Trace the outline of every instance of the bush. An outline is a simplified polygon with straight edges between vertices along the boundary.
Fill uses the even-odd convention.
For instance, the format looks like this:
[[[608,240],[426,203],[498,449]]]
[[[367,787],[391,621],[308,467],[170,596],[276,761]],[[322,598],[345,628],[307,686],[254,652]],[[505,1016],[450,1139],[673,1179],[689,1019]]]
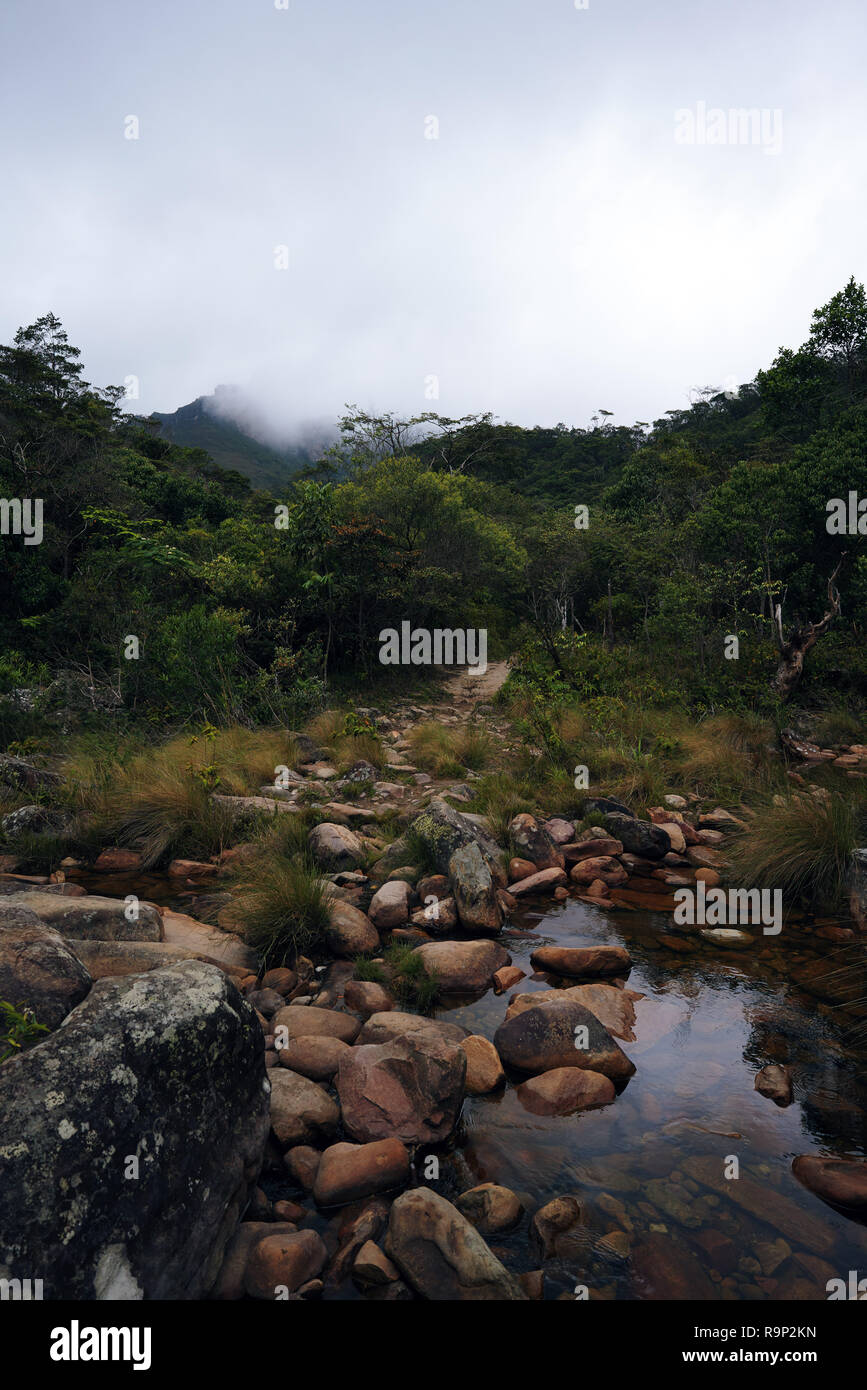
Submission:
[[[813,908],[835,908],[842,900],[852,851],[861,841],[864,813],[857,803],[836,793],[826,793],[820,797],[800,791],[785,798],[779,797],[759,810],[749,830],[737,834],[727,851],[739,880],[744,886],[782,890],[786,901],[795,902],[804,899]]]
[[[297,957],[323,948],[330,917],[330,887],[312,861],[301,855],[290,858],[257,857],[247,868],[246,877],[240,882],[232,908],[233,915],[247,943],[261,955],[264,969],[294,962]]]

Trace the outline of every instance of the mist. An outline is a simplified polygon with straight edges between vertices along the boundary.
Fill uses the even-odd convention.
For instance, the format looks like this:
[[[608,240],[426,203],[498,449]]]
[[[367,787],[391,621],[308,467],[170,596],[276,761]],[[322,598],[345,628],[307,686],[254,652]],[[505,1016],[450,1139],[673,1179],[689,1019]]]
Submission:
[[[748,381],[785,345],[804,341],[812,309],[865,270],[864,17],[858,0],[818,9],[810,0],[735,0],[724,6],[705,0],[593,0],[582,10],[570,0],[447,0],[431,8],[398,0],[287,0],[287,8],[241,0],[31,5],[11,0],[0,19],[0,42],[13,58],[1,94],[7,215],[0,226],[5,285],[0,320],[4,339],[51,308],[83,351],[88,378],[101,385],[136,379],[135,412],[171,411],[228,383],[252,433],[271,442],[293,441],[336,421],[349,401],[371,411],[486,412],[519,423],[587,425],[600,407],[624,425],[688,404],[693,389]],[[774,141],[702,142],[699,120],[716,109],[759,111]]]

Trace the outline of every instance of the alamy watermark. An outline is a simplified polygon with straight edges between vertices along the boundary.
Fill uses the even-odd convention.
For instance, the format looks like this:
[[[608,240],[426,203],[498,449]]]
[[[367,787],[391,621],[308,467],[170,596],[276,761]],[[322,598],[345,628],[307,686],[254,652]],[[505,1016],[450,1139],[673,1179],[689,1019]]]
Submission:
[[[379,659],[383,665],[447,665],[468,666],[472,675],[483,675],[487,669],[487,629],[437,629],[413,628],[409,621],[402,621],[399,632],[396,628],[383,629],[379,635],[380,646]]]
[[[782,928],[783,903],[781,890],[756,889],[726,889],[708,886],[700,879],[695,888],[677,888],[674,894],[675,901],[674,922],[678,925],[725,926],[762,925],[764,935],[778,935]]]
[[[24,536],[24,545],[40,545],[43,538],[43,499],[0,498],[0,536]]]
[[[681,108],[675,111],[675,142],[682,145],[699,146],[752,146],[760,148],[764,154],[778,155],[782,151],[783,135],[783,114],[780,108],[708,108],[706,101],[699,101],[694,108]]]

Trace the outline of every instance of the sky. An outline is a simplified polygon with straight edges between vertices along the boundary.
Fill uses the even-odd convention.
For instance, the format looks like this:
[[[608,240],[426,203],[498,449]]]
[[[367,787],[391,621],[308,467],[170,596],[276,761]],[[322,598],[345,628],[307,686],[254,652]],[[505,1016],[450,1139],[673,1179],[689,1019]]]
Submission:
[[[271,431],[287,435],[303,421],[337,419],[346,403],[402,413],[488,411],[516,423],[587,425],[600,407],[624,425],[687,405],[696,389],[749,381],[780,349],[806,339],[812,311],[854,277],[867,280],[867,86],[863,78],[867,9],[856,0],[597,0],[275,0],[5,0],[0,15],[0,157],[4,210],[0,223],[0,336],[50,310],[59,315],[94,384],[127,384],[134,412],[171,411],[224,383],[238,385]],[[741,109],[757,112],[755,124],[728,117]]]

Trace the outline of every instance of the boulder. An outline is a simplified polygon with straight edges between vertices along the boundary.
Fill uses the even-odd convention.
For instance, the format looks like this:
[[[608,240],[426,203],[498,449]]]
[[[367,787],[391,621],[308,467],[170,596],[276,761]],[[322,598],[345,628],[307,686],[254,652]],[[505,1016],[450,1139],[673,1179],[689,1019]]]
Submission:
[[[353,1279],[361,1288],[378,1288],[398,1281],[400,1277],[399,1271],[374,1241],[368,1239],[357,1252],[352,1269]]]
[[[535,1073],[566,1067],[598,1071],[615,1080],[626,1079],[634,1073],[634,1066],[596,1017],[580,1003],[568,1001],[546,1003],[528,1009],[503,1022],[495,1033],[494,1044],[503,1063],[521,1071]]]
[[[495,935],[501,928],[503,917],[490,867],[479,845],[474,841],[458,847],[449,860],[449,877],[452,887],[455,906],[460,923],[464,930]]]
[[[370,919],[378,932],[384,932],[406,925],[410,915],[409,906],[411,891],[409,884],[399,880],[390,879],[377,890],[372,899],[368,911]]]
[[[625,851],[650,860],[660,860],[672,849],[668,835],[660,828],[649,821],[639,820],[635,816],[615,812],[605,815],[605,827],[613,838],[617,839],[623,844]]]
[[[505,1082],[505,1074],[498,1054],[493,1044],[486,1038],[480,1035],[471,1035],[459,1043],[467,1056],[467,1068],[465,1086],[467,1094],[474,1095],[488,1094]]]
[[[342,1057],[335,1082],[346,1132],[361,1144],[393,1136],[409,1144],[441,1142],[449,1136],[457,1123],[463,1099],[466,1073],[466,1055],[458,1044],[432,1032],[420,1031],[382,1043],[357,1045]]]
[[[363,865],[367,856],[364,846],[360,838],[345,826],[333,823],[324,822],[314,827],[310,832],[308,838],[308,845],[315,862],[321,867],[332,871],[357,869]]]
[[[287,1069],[279,1068],[270,1072],[271,1090],[270,1107],[271,1129],[279,1145],[284,1149],[299,1145],[311,1146],[330,1140],[335,1136],[340,1116],[338,1106],[323,1088],[306,1077]]]
[[[318,1168],[313,1190],[314,1199],[320,1207],[343,1205],[372,1195],[404,1186],[410,1178],[410,1162],[408,1148],[398,1139],[393,1137],[361,1144],[340,1143],[332,1145],[324,1151]]]
[[[624,947],[606,946],[574,947],[547,946],[538,948],[531,954],[531,962],[537,970],[579,978],[593,978],[629,975],[632,963],[628,952]]]
[[[513,818],[509,826],[509,837],[516,857],[526,860],[534,864],[537,870],[557,868],[563,869],[565,862],[563,854],[548,833],[531,814],[523,813]]]
[[[93,979],[114,978],[140,973],[178,963],[183,960],[197,960],[219,967],[239,984],[247,972],[243,967],[230,965],[206,953],[163,941],[93,941],[85,939],[72,939],[70,948],[88,971]]]
[[[526,1301],[527,1297],[518,1280],[507,1271],[472,1225],[450,1202],[431,1189],[419,1188],[401,1194],[392,1205],[384,1249],[411,1288],[422,1298],[437,1301]]]
[[[166,908],[162,912],[162,922],[163,938],[165,942],[181,946],[197,954],[205,955],[227,965],[243,967],[254,973],[258,971],[258,958],[255,952],[237,935],[203,923],[188,915]]]
[[[108,941],[161,941],[163,937],[162,919],[156,907],[143,901],[127,906],[124,900],[92,895],[71,898],[59,893],[38,889],[6,896],[3,903],[4,910],[16,906],[28,909],[67,940],[79,938]]]
[[[419,928],[429,935],[437,936],[447,934],[458,928],[458,917],[454,897],[448,896],[430,902],[424,907],[413,913],[411,920],[412,926]]]
[[[598,1072],[577,1070],[573,1066],[547,1071],[520,1084],[516,1089],[517,1097],[526,1110],[538,1115],[564,1115],[609,1104],[615,1099],[615,1090],[612,1080]]]
[[[626,870],[616,858],[609,856],[587,857],[574,864],[570,871],[569,878],[576,884],[587,885],[599,880],[607,886],[615,886],[626,882],[628,875]]]
[[[633,1026],[635,1022],[634,995],[629,991],[599,982],[559,989],[521,993],[512,997],[506,1015],[507,1019],[527,1009],[544,1003],[574,1000],[590,1010],[613,1036],[628,1041],[634,1041]]]
[[[511,963],[511,958],[505,949],[492,941],[449,941],[428,942],[416,949],[428,973],[436,978],[439,994],[479,994],[490,988],[495,971]]]
[[[585,859],[603,857],[612,858],[622,855],[624,851],[624,847],[621,841],[609,837],[603,833],[598,836],[589,835],[579,841],[570,843],[562,846],[565,860],[567,865],[574,865]]]
[[[501,862],[502,851],[483,825],[469,815],[459,812],[441,797],[435,797],[411,825],[413,835],[424,842],[430,860],[437,874],[448,874],[450,861],[455,850],[474,842],[482,852],[496,886],[505,887],[506,881]]]
[[[7,898],[0,910],[0,1000],[31,1010],[35,1020],[50,1029],[57,1028],[70,1011],[86,997],[94,981],[86,967],[64,942],[59,934],[26,908],[16,906],[9,908]]]
[[[262,1034],[252,1009],[221,970],[193,960],[140,975],[97,982],[56,1033],[0,1069],[0,1104],[7,1141],[0,1156],[0,1266],[9,1278],[41,1276],[47,1299],[198,1299],[210,1288],[257,1176],[268,1128],[268,1085],[264,1071]],[[138,1179],[129,1180],[130,1156],[138,1158]]]
[[[326,942],[330,951],[339,958],[349,959],[378,950],[380,945],[380,938],[376,928],[368,916],[350,904],[339,900],[334,900],[329,907],[330,918],[326,933]]]

